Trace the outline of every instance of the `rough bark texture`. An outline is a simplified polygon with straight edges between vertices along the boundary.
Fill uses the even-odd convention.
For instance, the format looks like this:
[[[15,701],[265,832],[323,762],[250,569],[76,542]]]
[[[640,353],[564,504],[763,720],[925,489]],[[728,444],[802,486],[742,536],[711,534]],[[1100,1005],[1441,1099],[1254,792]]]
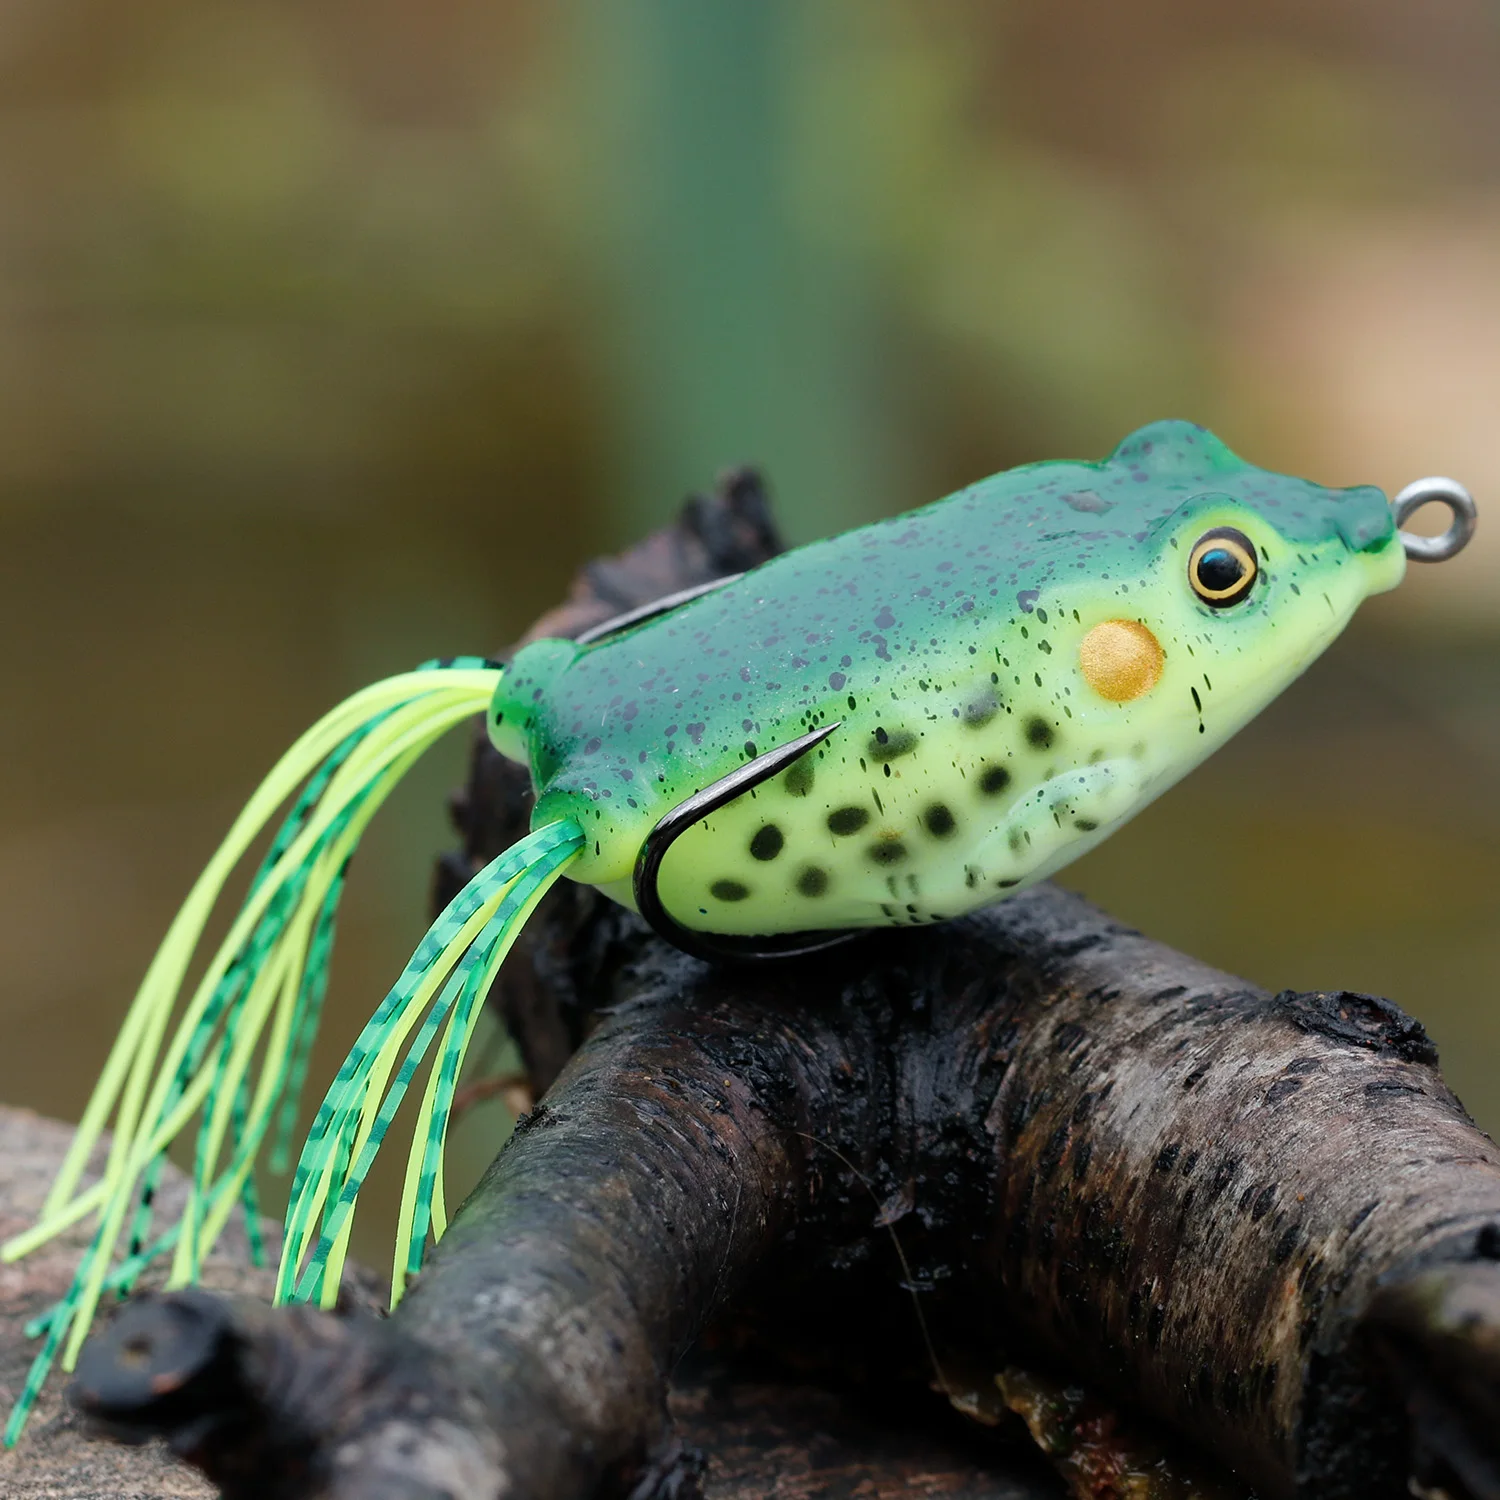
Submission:
[[[982,1456],[995,1478],[965,1490],[959,1461],[924,1485],[892,1415],[935,1424],[942,1398],[990,1417],[995,1377],[1015,1362],[1080,1378],[1234,1467],[1265,1496],[1397,1498],[1414,1471],[1452,1496],[1498,1497],[1492,1400],[1500,1339],[1500,1157],[1443,1085],[1422,1029],[1379,998],[1344,993],[1270,996],[1127,930],[1075,897],[1044,887],[937,930],[881,933],[820,958],[761,968],[714,968],[672,951],[589,891],[568,887],[550,899],[498,996],[545,1097],[517,1129],[396,1315],[386,1324],[188,1297],[142,1304],[96,1345],[81,1383],[94,1412],[130,1432],[163,1432],[238,1497],[685,1497],[697,1493],[707,1448],[706,1494],[1029,1495],[1000,1449]],[[689,1343],[715,1318],[714,1341],[733,1369],[769,1351],[830,1393],[849,1383],[885,1395],[884,1417],[838,1399],[844,1427],[877,1433],[884,1478],[825,1477],[788,1488],[789,1458],[736,1473],[722,1378],[690,1388],[669,1411],[668,1376]],[[775,543],[756,486],[740,474],[677,528],[593,577],[556,630],[753,561]],[[510,839],[527,814],[523,780],[481,748],[457,811],[466,847],[439,878],[449,885]],[[781,1411],[795,1451],[809,1456],[806,1399]],[[1125,1494],[1077,1477],[1075,1493]]]
[[[778,1224],[762,1173],[802,1185],[795,1238],[763,1267],[760,1324],[781,1347],[835,1348],[870,1365],[912,1328],[885,1236],[870,1231],[875,1212],[897,1230],[924,1297],[940,1357],[1044,1359],[1140,1403],[1275,1493],[1372,1495],[1404,1492],[1408,1443],[1395,1399],[1352,1336],[1374,1289],[1436,1262],[1472,1263],[1494,1253],[1500,1209],[1500,1161],[1443,1085],[1421,1030],[1384,1001],[1352,994],[1267,996],[1116,925],[1076,898],[1043,889],[935,933],[889,934],[796,975],[715,971],[654,947],[583,957],[589,973],[614,972],[610,1011],[476,1197],[469,1222],[490,1222],[442,1256],[411,1309],[420,1327],[433,1301],[462,1300],[457,1267],[481,1276],[488,1247],[509,1237],[533,1164],[574,1160],[572,1142],[599,1108],[657,1136],[637,1183],[636,1147],[613,1179],[641,1213],[629,1262],[674,1263],[695,1307],[706,1260],[733,1269],[744,1247],[715,1152],[682,1137],[684,1120],[739,1154],[746,1110],[766,1124],[741,1210]],[[680,1324],[649,1322],[658,1352],[675,1349]]]
[[[1482,1275],[1500,1232],[1500,1163],[1441,1083],[1419,1030],[1385,1003],[1354,995],[1265,996],[1114,924],[1077,898],[1044,888],[938,932],[894,933],[795,972],[717,970],[670,951],[613,918],[596,949],[574,938],[581,966],[616,975],[597,1026],[499,1158],[389,1325],[239,1313],[249,1402],[269,1412],[241,1493],[571,1496],[668,1493],[687,1480],[665,1406],[667,1372],[716,1304],[732,1303],[759,1344],[898,1377],[920,1370],[923,1350],[886,1227],[894,1230],[919,1285],[939,1364],[999,1369],[1018,1358],[1078,1372],[1229,1460],[1268,1494],[1404,1495],[1410,1446],[1400,1387],[1358,1336],[1373,1291],[1423,1274]],[[1444,1335],[1484,1351],[1471,1328]]]
[[[35,1411],[23,1446],[9,1453],[0,1450],[0,1492],[9,1500],[41,1500],[45,1497],[66,1497],[70,1500],[118,1500],[125,1496],[148,1496],[171,1500],[198,1500],[213,1494],[210,1486],[157,1445],[129,1450],[89,1439],[80,1418],[63,1399],[63,1380],[51,1382]],[[26,1321],[65,1292],[89,1232],[80,1227],[20,1262],[0,1267],[0,1393],[7,1407],[21,1388],[36,1346],[21,1335]],[[8,1238],[33,1222],[71,1138],[71,1128],[22,1110],[0,1108],[0,1237]],[[247,1247],[238,1226],[232,1224],[204,1266],[205,1284],[231,1292],[271,1293],[272,1273],[249,1269]],[[183,1200],[185,1181],[169,1169],[159,1190],[165,1211],[174,1213]]]
[[[998,1448],[990,1435],[960,1419],[913,1422],[905,1388],[852,1398],[848,1390],[712,1360],[678,1373],[669,1401],[688,1446],[713,1450],[704,1486],[709,1500],[803,1500],[856,1493],[863,1500],[1045,1500],[1057,1493],[1036,1459],[1013,1441]],[[215,1488],[158,1442],[128,1447],[100,1440],[64,1398],[64,1378],[48,1386],[21,1447],[0,1455],[0,1495],[18,1500],[208,1500]],[[319,1425],[345,1404],[368,1423],[373,1409],[362,1402],[358,1384],[372,1368],[367,1358],[350,1359],[349,1324],[314,1317],[298,1324],[286,1373],[300,1385],[278,1404],[217,1400],[218,1464],[237,1462],[233,1449],[265,1442],[260,1419],[275,1414],[280,1448],[292,1447],[287,1435],[308,1425],[326,1443],[330,1428]],[[0,1398],[8,1402],[20,1388],[35,1347],[20,1331],[32,1315],[66,1288],[82,1245],[82,1230],[0,1271]],[[0,1236],[17,1232],[33,1220],[70,1140],[70,1126],[0,1106]],[[270,1295],[272,1273],[250,1268],[243,1236],[232,1225],[205,1265],[205,1283],[235,1299],[227,1305],[250,1327],[264,1310],[238,1299]],[[186,1184],[170,1167],[160,1189],[164,1210],[175,1213]],[[253,1378],[272,1388],[279,1382],[273,1363],[263,1359]],[[371,1306],[378,1300],[374,1279],[356,1271],[357,1283]],[[187,1387],[192,1400],[209,1406],[202,1384]],[[195,1436],[183,1422],[177,1432],[191,1447]],[[283,1344],[271,1339],[262,1348],[272,1356]],[[182,1339],[169,1352],[181,1365]],[[231,1445],[232,1422],[245,1421]],[[352,1324],[374,1334],[378,1324]],[[333,1329],[333,1344],[316,1342]],[[116,1324],[115,1340],[130,1328]],[[408,1374],[424,1362],[411,1358]]]

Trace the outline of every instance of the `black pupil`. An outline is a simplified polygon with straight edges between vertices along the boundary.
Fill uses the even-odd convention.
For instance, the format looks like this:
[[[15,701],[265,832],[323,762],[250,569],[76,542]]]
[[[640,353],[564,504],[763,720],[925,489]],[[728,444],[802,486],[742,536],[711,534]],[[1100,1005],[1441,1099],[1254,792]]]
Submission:
[[[1214,547],[1202,554],[1197,565],[1198,580],[1205,590],[1214,593],[1224,592],[1234,588],[1243,579],[1246,570],[1243,562],[1235,553],[1224,547]]]

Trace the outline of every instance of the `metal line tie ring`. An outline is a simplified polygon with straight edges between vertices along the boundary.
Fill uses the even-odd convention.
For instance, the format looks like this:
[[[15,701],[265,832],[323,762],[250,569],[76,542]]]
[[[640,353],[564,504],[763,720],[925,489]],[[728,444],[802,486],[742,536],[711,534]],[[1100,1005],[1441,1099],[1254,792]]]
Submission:
[[[1400,491],[1392,500],[1392,510],[1404,550],[1410,560],[1420,562],[1441,562],[1453,557],[1467,545],[1476,530],[1477,514],[1474,499],[1465,486],[1450,478],[1434,476],[1417,480]],[[1404,522],[1421,507],[1433,502],[1445,505],[1453,518],[1447,530],[1437,537],[1425,537],[1400,529]]]

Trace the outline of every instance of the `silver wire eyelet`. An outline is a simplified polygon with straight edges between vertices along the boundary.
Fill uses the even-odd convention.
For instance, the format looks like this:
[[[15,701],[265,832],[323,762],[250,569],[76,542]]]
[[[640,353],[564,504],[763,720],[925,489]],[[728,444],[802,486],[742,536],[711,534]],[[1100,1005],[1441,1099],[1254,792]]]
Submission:
[[[1477,522],[1477,509],[1472,495],[1463,485],[1448,477],[1432,476],[1415,481],[1401,490],[1391,502],[1393,515],[1403,547],[1408,558],[1418,562],[1441,562],[1452,558],[1466,546],[1473,536]],[[1447,507],[1453,518],[1447,530],[1438,537],[1424,537],[1400,529],[1404,522],[1421,507],[1434,501]]]

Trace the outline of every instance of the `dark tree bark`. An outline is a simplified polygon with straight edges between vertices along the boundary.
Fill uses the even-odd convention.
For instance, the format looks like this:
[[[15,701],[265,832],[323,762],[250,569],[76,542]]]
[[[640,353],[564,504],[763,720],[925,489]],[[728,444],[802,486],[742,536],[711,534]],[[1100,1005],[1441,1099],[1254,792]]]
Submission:
[[[1270,996],[1125,929],[1074,896],[1044,887],[941,929],[885,933],[795,965],[710,967],[669,949],[590,891],[569,887],[551,898],[498,996],[543,1096],[462,1209],[424,1274],[389,1323],[262,1308],[196,1294],[137,1304],[94,1346],[80,1373],[84,1405],[122,1431],[163,1433],[234,1496],[647,1498],[696,1493],[699,1467],[667,1408],[673,1366],[713,1319],[720,1350],[770,1352],[829,1383],[860,1381],[920,1409],[929,1383],[983,1416],[1004,1367],[1018,1362],[1084,1381],[1206,1451],[1269,1496],[1405,1496],[1409,1474],[1476,1500],[1500,1496],[1493,1407],[1500,1337],[1500,1157],[1443,1084],[1422,1029],[1384,1000],[1350,993]],[[757,487],[740,474],[674,531],[613,566],[608,605],[583,590],[552,631],[754,560],[772,541]],[[467,849],[440,877],[449,884],[513,838],[527,811],[521,779],[481,747],[458,814]],[[677,1409],[712,1460],[730,1446],[701,1384]],[[931,1495],[1028,1495],[1027,1480],[997,1479],[992,1488],[928,1488]],[[769,1494],[765,1467],[738,1491],[710,1468],[711,1493]]]

